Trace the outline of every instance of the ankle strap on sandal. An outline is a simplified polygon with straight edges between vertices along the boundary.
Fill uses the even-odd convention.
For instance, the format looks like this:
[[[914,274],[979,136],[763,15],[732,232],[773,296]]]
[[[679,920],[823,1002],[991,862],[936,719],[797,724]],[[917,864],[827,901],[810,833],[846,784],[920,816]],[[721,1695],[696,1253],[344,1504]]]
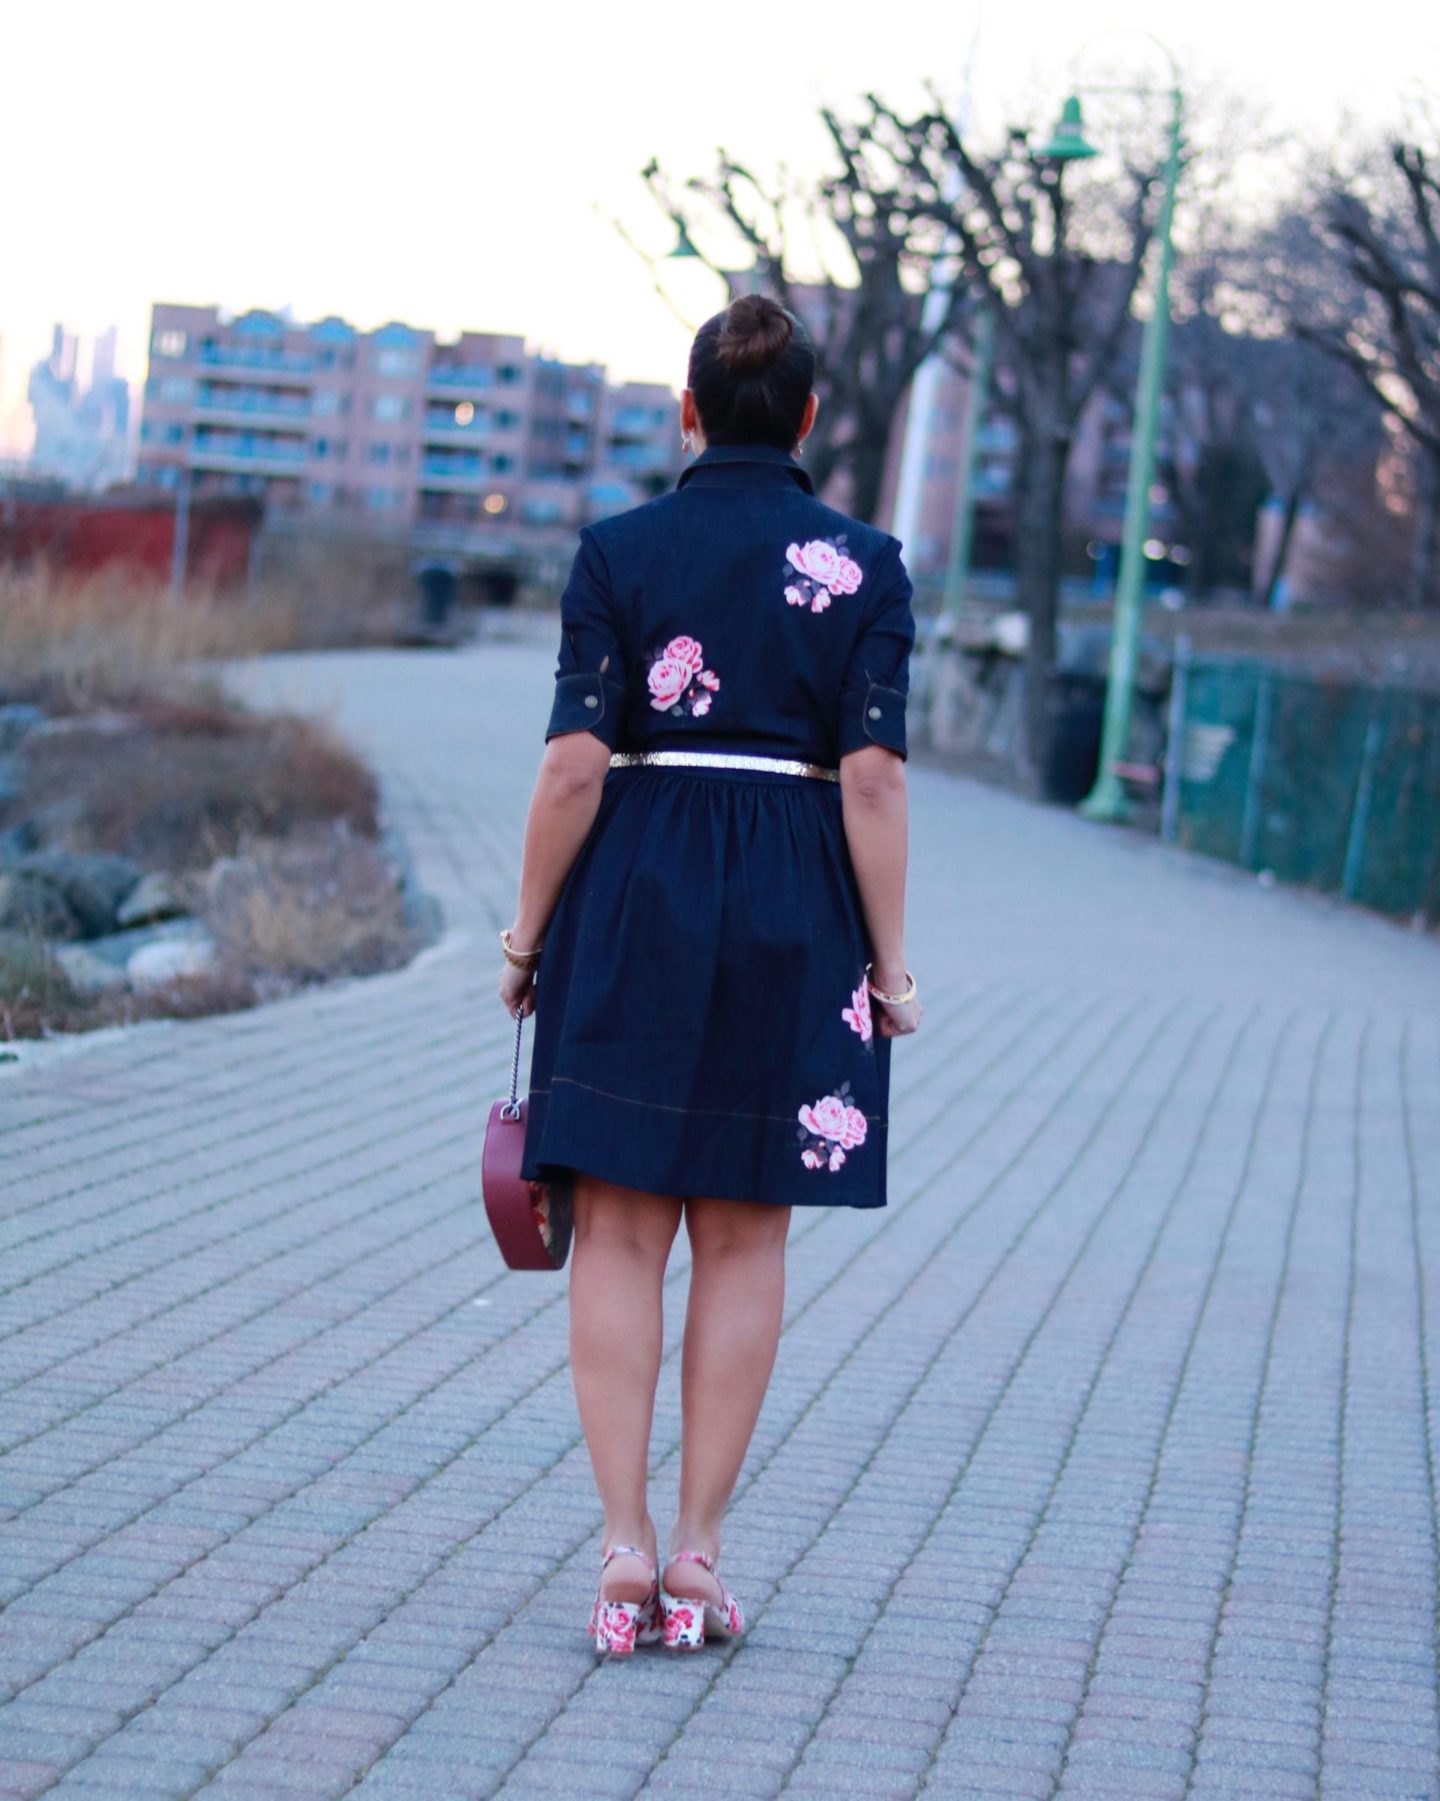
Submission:
[[[644,1562],[653,1577],[656,1573],[656,1567],[646,1552],[636,1546],[628,1544],[616,1544],[602,1554],[602,1571],[606,1568],[611,1560],[620,1555],[632,1555]]]
[[[716,1558],[706,1553],[692,1550],[685,1550],[671,1555],[666,1559],[666,1566],[681,1562],[696,1562],[713,1575],[715,1571]]]

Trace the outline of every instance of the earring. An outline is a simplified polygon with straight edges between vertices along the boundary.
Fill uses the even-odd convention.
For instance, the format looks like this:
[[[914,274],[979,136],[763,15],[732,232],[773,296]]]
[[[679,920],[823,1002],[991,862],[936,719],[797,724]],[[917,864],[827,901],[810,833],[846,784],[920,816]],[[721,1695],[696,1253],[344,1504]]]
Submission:
[[[795,447],[794,454],[797,459],[803,457],[804,451],[803,441],[799,441]]]
[[[682,432],[681,442],[683,451],[688,454],[693,450],[692,435],[688,432]]]

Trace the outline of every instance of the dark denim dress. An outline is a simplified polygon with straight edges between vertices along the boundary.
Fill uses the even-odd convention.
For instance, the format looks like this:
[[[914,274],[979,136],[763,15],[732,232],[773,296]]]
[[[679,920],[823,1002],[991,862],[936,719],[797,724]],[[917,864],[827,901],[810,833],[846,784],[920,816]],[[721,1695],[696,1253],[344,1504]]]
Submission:
[[[562,890],[539,969],[524,1172],[530,1178],[580,1171],[653,1193],[795,1204],[885,1205],[890,1043],[874,1033],[864,973],[871,954],[844,833],[839,785],[803,776],[713,768],[642,766],[610,769],[596,822]],[[588,729],[614,750],[735,752],[836,767],[841,756],[873,742],[905,755],[905,706],[915,622],[898,540],[820,503],[802,464],[770,446],[714,446],[689,465],[672,493],[584,530],[562,604],[562,643],[548,736]]]

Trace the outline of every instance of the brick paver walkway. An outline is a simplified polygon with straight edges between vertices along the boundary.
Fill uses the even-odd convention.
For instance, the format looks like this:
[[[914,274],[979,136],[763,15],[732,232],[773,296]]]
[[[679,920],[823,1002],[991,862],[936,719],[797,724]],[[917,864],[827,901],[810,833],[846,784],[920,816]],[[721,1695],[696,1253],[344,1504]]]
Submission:
[[[552,667],[548,645],[283,660],[251,676],[260,689],[326,707],[369,749],[450,933],[409,970],[212,1022],[155,1025],[0,1073],[0,1697],[0,1797],[426,1797],[667,1794],[1010,1797],[1437,1797],[1436,1434],[1440,1395],[1440,956],[1399,928],[914,766],[914,953],[930,1010],[922,1037],[898,1048],[891,1207],[796,1213],[780,1363],[730,1520],[724,1566],[755,1624],[740,1647],[597,1666],[584,1632],[599,1527],[566,1366],[564,1279],[505,1274],[487,1236],[477,1190],[481,1118],[506,1066],[508,1031],[491,991]],[[675,1483],[683,1258],[675,1266],[653,1461],[662,1531]]]

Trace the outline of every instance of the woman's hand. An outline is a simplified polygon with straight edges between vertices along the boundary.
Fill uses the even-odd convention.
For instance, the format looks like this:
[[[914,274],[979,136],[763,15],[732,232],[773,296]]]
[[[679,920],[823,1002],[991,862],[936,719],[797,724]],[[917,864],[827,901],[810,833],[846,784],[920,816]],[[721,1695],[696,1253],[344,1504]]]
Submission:
[[[503,965],[499,987],[499,994],[508,1016],[513,1020],[518,1010],[527,1016],[534,1011],[534,968],[521,968],[507,962]]]
[[[881,1036],[888,1038],[915,1033],[923,1017],[923,1007],[918,998],[902,1004],[880,1002],[872,997],[872,1009],[876,1028]]]
[[[906,992],[910,985],[910,977],[902,962],[894,968],[872,968],[869,976],[872,1012],[876,1028],[882,1036],[889,1038],[912,1034],[917,1030],[923,1016],[923,1007],[917,997],[904,1002],[885,1002],[876,996],[875,990],[898,994]]]

